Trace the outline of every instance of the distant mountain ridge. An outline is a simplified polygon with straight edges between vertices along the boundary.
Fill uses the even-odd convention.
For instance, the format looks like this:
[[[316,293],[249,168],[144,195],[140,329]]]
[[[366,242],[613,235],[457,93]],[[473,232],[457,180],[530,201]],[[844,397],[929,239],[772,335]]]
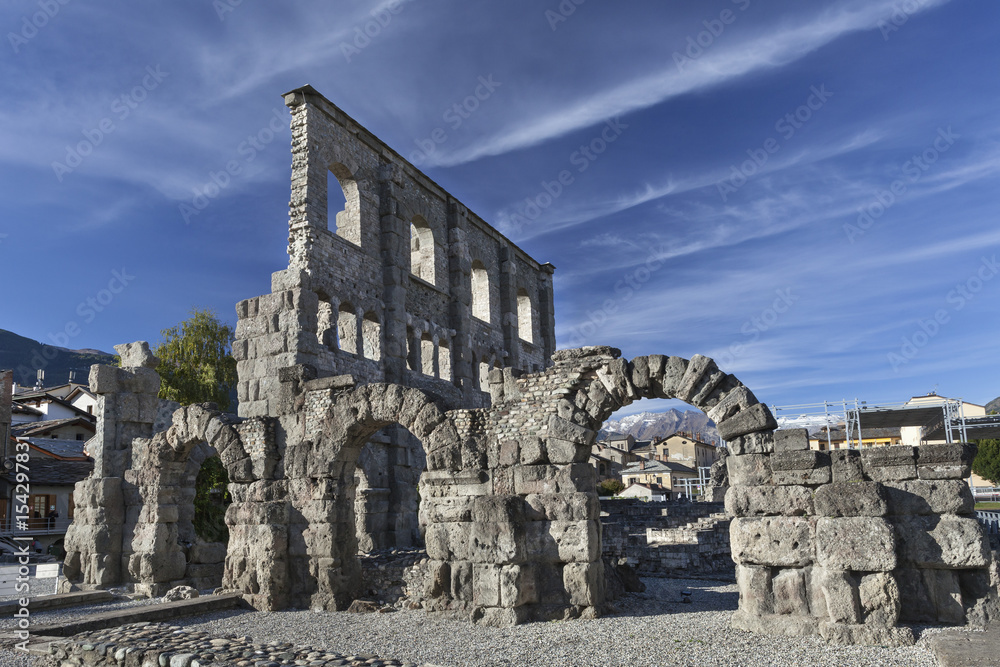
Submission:
[[[112,362],[114,355],[97,350],[73,350],[41,343],[0,328],[0,369],[9,369],[14,371],[14,381],[19,385],[31,387],[35,384],[38,369],[45,370],[45,386],[53,386],[63,384],[69,381],[69,374],[71,370],[77,371],[76,382],[87,383],[90,366],[94,364],[106,364]]]
[[[672,409],[665,412],[644,412],[627,416],[619,420],[607,420],[599,434],[599,439],[605,439],[612,434],[632,435],[636,440],[650,440],[669,436],[679,431],[689,432],[696,436],[700,433],[704,441],[718,444],[719,437],[714,423],[702,412],[693,410],[683,411]]]

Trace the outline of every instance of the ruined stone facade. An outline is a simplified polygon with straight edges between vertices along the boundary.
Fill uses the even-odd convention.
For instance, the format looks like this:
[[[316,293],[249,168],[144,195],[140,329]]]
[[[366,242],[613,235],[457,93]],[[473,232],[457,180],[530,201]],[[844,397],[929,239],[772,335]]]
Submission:
[[[538,264],[309,87],[285,96],[292,113],[293,155],[288,269],[272,274],[272,293],[240,302],[234,354],[238,362],[239,418],[220,414],[209,405],[180,408],[159,401],[156,362],[145,343],[120,346],[123,367],[93,366],[89,383],[99,398],[97,434],[88,444],[96,471],[75,490],[76,516],[66,539],[66,587],[130,586],[155,596],[181,584],[204,587],[218,581],[262,611],[287,608],[344,609],[365,589],[358,552],[425,541],[428,560],[406,584],[410,597],[430,610],[454,611],[491,625],[598,614],[606,599],[600,506],[589,456],[599,428],[612,413],[640,398],[678,398],[706,412],[737,454],[728,458],[731,538],[742,593],[737,622],[752,629],[811,632],[846,641],[898,639],[899,599],[931,600],[939,621],[983,614],[985,554],[965,497],[955,484],[967,463],[967,450],[941,449],[891,458],[829,459],[780,433],[769,410],[741,383],[706,357],[641,356],[628,361],[610,346],[554,351],[551,266]],[[230,478],[227,547],[199,542],[192,529],[194,480],[202,460],[218,455]],[[328,213],[335,186],[345,195],[343,211]]]
[[[810,451],[805,429],[746,435],[732,440],[727,465],[731,487],[726,496],[727,509],[734,517],[731,527],[732,558],[736,561],[741,603],[733,622],[738,627],[759,632],[795,635],[819,634],[835,643],[912,644],[912,630],[897,624],[909,622],[982,625],[996,610],[996,589],[989,573],[992,559],[986,537],[974,514],[974,501],[966,481],[976,448],[967,444],[903,446],[824,452]]]

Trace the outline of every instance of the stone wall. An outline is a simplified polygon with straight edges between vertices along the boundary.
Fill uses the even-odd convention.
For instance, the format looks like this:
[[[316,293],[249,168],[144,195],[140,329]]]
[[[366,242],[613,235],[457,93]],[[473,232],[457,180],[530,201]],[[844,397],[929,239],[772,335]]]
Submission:
[[[360,383],[387,382],[423,388],[440,396],[449,409],[488,406],[487,388],[480,381],[481,365],[530,371],[543,369],[555,348],[552,281],[553,266],[535,261],[336,106],[308,86],[284,95],[292,116],[292,185],[289,226],[289,268],[273,275],[271,294],[240,302],[234,352],[238,362],[241,416],[276,415],[272,399],[279,368],[302,364],[316,368],[319,377],[350,375]],[[345,198],[347,206],[339,213],[332,203]],[[473,289],[473,265],[477,266],[477,289]]]
[[[722,503],[665,501],[659,502],[645,502],[635,499],[602,499],[602,554],[607,558],[618,560],[623,559],[642,576],[663,576],[701,578],[732,578],[734,573],[729,540],[729,522]]]
[[[730,536],[740,590],[740,607],[734,618],[734,626],[765,633],[804,635],[817,634],[837,643],[912,644],[912,631],[899,623],[914,622],[956,624],[985,622],[995,601],[989,574],[991,556],[985,536],[973,513],[974,502],[966,481],[976,448],[967,444],[924,445],[916,447],[895,446],[861,450],[810,451],[804,428],[748,435],[730,440],[731,455],[727,459],[730,488],[726,495],[726,508],[733,517]]]

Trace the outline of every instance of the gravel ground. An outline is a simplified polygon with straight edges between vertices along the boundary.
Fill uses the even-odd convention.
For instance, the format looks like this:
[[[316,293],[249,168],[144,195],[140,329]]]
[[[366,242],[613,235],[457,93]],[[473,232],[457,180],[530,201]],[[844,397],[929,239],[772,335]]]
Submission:
[[[594,620],[536,623],[501,629],[478,626],[462,621],[436,617],[419,610],[381,614],[293,611],[266,613],[247,611],[228,611],[171,622],[218,635],[247,635],[259,642],[279,641],[324,648],[342,653],[375,654],[385,658],[426,664],[456,666],[583,666],[612,667],[617,665],[778,666],[826,665],[931,667],[938,665],[926,641],[937,629],[923,629],[916,646],[903,648],[859,647],[835,647],[817,638],[766,637],[729,628],[729,620],[739,598],[734,584],[720,582],[647,578],[644,594],[630,594],[618,601],[619,613]],[[48,623],[88,613],[84,608],[35,614],[35,623]],[[0,667],[28,665],[27,660],[8,651],[1,651]],[[680,590],[692,590],[692,604],[680,604]],[[144,601],[88,608],[105,610],[150,602]],[[12,621],[1,619],[0,628],[9,629]]]

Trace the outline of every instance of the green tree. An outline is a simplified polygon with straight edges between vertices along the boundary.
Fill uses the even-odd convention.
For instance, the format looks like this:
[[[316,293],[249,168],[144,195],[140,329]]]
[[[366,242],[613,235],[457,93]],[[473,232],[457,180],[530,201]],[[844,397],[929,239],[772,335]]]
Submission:
[[[228,543],[229,533],[225,520],[226,507],[232,502],[227,489],[229,481],[228,475],[219,457],[212,457],[205,460],[196,479],[196,493],[194,501],[195,513],[193,524],[196,533],[203,539],[210,542],[221,542]]]
[[[234,329],[219,320],[213,311],[208,309],[193,309],[190,318],[171,328],[161,331],[162,340],[153,353],[161,360],[157,370],[161,378],[160,398],[177,401],[184,405],[206,402],[215,402],[223,412],[230,408],[230,395],[237,382],[236,361],[231,355],[231,348],[234,338]]]
[[[620,480],[614,479],[607,479],[598,484],[597,493],[602,496],[612,496],[616,495],[625,489],[625,485]]]
[[[978,452],[972,464],[972,472],[989,481],[996,486],[1000,486],[1000,440],[994,439],[978,440]]]

